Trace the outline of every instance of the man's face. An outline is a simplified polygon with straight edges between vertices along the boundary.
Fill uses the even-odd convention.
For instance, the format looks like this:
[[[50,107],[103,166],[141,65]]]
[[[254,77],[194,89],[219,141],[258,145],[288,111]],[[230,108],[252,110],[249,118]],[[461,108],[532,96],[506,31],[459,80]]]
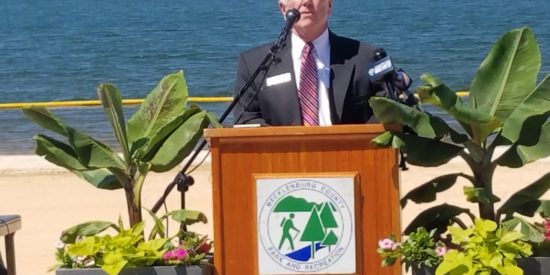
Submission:
[[[294,25],[294,29],[300,36],[306,40],[310,36],[319,36],[328,26],[328,19],[332,11],[332,0],[279,0],[279,7],[283,15],[284,16],[289,9],[297,9],[301,14],[300,20]],[[313,37],[314,40],[317,37]]]

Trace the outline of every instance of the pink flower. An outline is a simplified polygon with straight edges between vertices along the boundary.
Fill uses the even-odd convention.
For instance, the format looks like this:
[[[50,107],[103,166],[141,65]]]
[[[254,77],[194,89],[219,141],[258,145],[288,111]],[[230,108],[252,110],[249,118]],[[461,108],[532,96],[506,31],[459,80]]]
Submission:
[[[392,240],[388,238],[381,240],[379,240],[378,244],[381,249],[386,250],[394,250],[397,248],[397,244]]]
[[[545,232],[545,236],[546,240],[550,240],[550,222],[549,220],[545,220],[544,222]]]
[[[441,257],[445,255],[448,251],[447,247],[443,246],[438,246],[435,250],[436,254]]]
[[[167,261],[171,259],[173,254],[172,255],[172,251],[166,251],[163,256],[163,260]]]
[[[176,260],[183,260],[187,255],[188,254],[186,250],[178,247],[172,251],[172,258]]]

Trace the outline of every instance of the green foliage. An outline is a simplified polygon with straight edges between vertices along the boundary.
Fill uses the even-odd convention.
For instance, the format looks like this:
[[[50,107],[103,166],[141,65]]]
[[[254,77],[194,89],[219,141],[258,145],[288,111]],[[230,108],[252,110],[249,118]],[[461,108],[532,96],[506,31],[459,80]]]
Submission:
[[[484,274],[489,275],[493,272],[497,272],[504,275],[520,275],[524,273],[517,265],[516,260],[525,257],[530,256],[532,253],[530,245],[522,240],[522,234],[516,231],[510,231],[503,227],[499,227],[495,222],[488,220],[476,219],[473,227],[464,229],[456,226],[449,227],[448,231],[452,237],[451,238],[453,243],[460,247],[460,249],[454,249],[445,254],[442,261],[436,271],[436,275],[451,274]]]
[[[105,114],[112,127],[120,149],[122,157],[111,148],[99,141],[69,126],[60,118],[43,108],[32,107],[21,110],[25,116],[40,126],[57,134],[66,139],[64,142],[45,135],[37,135],[35,139],[37,144],[36,153],[51,162],[69,170],[98,188],[105,189],[116,189],[123,188],[126,194],[130,224],[134,225],[142,221],[141,210],[141,191],[148,171],[163,172],[176,167],[184,158],[190,154],[202,135],[203,129],[209,125],[220,126],[214,115],[202,110],[196,106],[187,107],[188,90],[182,71],[165,76],[154,90],[150,92],[142,104],[126,123],[122,109],[122,99],[119,91],[113,84],[105,83],[98,86],[98,94]]]
[[[100,267],[109,274],[118,274],[122,268],[148,266],[162,264],[192,264],[202,260],[209,251],[211,245],[207,239],[188,232],[180,232],[171,238],[163,222],[170,217],[177,222],[188,225],[198,222],[206,222],[206,216],[198,211],[184,210],[176,210],[159,218],[149,211],[155,223],[147,241],[144,236],[141,209],[141,193],[145,178],[150,171],[159,172],[167,171],[175,167],[192,152],[207,125],[221,126],[214,115],[202,110],[196,106],[187,106],[188,90],[182,71],[163,78],[126,123],[123,112],[122,99],[119,91],[114,85],[107,83],[98,85],[98,95],[107,119],[110,123],[119,146],[121,155],[101,142],[71,127],[60,118],[44,108],[34,107],[23,109],[23,114],[32,121],[44,128],[60,136],[64,141],[45,135],[37,135],[35,139],[37,143],[36,153],[51,162],[67,169],[98,188],[105,189],[123,189],[127,200],[130,229],[125,230],[120,220],[118,224],[99,221],[86,222],[72,227],[63,232],[61,238],[63,246],[58,249],[56,255],[58,263],[57,267],[76,268],[85,267]],[[180,251],[185,251],[186,257],[178,256],[177,261],[169,261],[163,258],[164,253],[177,246],[181,246]],[[109,227],[116,231],[117,235],[102,235]],[[170,242],[179,236],[179,241],[176,246]]]
[[[387,132],[373,140],[377,145],[398,148],[407,154],[408,162],[414,165],[429,167],[439,166],[456,157],[462,158],[471,170],[471,174],[459,173],[439,176],[406,194],[401,201],[403,208],[409,200],[419,203],[436,201],[438,193],[450,189],[460,176],[472,185],[463,188],[467,201],[477,204],[480,218],[492,220],[498,224],[512,219],[519,214],[533,217],[543,202],[539,198],[550,189],[550,173],[510,197],[498,210],[494,204],[500,200],[493,192],[493,176],[497,166],[518,167],[550,155],[550,78],[546,76],[540,84],[536,83],[541,63],[541,55],[534,33],[527,27],[510,31],[497,41],[479,68],[470,88],[470,101],[464,101],[433,75],[422,75],[424,84],[416,90],[422,104],[430,104],[452,116],[463,129],[454,129],[441,118],[384,98],[372,98],[370,102],[376,116],[383,123],[392,123],[406,126],[417,134]],[[451,212],[441,212],[443,206],[436,206],[419,214],[406,229],[407,234],[419,226],[425,226],[428,230],[439,229],[439,233],[443,233],[448,225],[457,222],[464,224],[458,214],[467,213],[456,208]],[[539,226],[528,226],[521,222],[521,229],[525,238],[533,242],[540,241],[543,233]],[[506,150],[501,156],[495,157],[494,153],[497,147]],[[474,214],[468,212],[468,217],[475,218]]]
[[[387,239],[379,241],[379,247],[377,251],[383,259],[381,265],[386,266],[392,265],[399,259],[403,265],[404,263],[407,271],[411,266],[422,267],[435,267],[442,261],[442,254],[446,252],[446,248],[443,242],[439,241],[435,241],[435,229],[429,232],[423,227],[418,227],[415,231],[404,237],[404,241],[400,243],[396,243],[395,236],[391,236]]]
[[[84,237],[76,242],[58,250],[58,254],[65,255],[75,260],[68,266],[63,266],[72,268],[81,267],[101,267],[107,274],[118,274],[123,268],[132,267],[150,266],[156,263],[159,263],[162,258],[163,253],[167,250],[166,245],[170,240],[165,238],[143,241],[143,223],[139,223],[129,229],[120,231],[116,236],[107,235],[99,236],[99,235]]]
[[[98,234],[110,228],[112,228],[117,231],[120,232],[122,229],[115,224],[110,222],[100,221],[91,221],[80,224],[76,225],[70,228],[63,231],[61,235],[60,240],[64,243],[69,244],[73,244],[79,237],[88,236],[93,236]]]
[[[151,213],[156,222],[148,240],[144,238],[144,226],[143,221],[125,230],[121,224],[117,225],[109,222],[96,221],[79,224],[64,231],[61,237],[62,245],[57,249],[56,256],[58,264],[51,269],[60,267],[67,268],[78,268],[99,267],[109,274],[117,274],[124,268],[153,266],[158,265],[197,264],[204,259],[211,249],[212,244],[207,237],[190,232],[177,232],[173,237],[168,237],[169,233],[162,223],[170,217],[175,221],[182,221],[189,225],[199,222],[206,222],[206,217],[198,211],[182,210],[175,210],[159,218]],[[116,235],[101,234],[110,228],[114,229]],[[170,253],[175,250],[185,254],[172,257]],[[172,244],[174,239],[178,240],[176,245]]]

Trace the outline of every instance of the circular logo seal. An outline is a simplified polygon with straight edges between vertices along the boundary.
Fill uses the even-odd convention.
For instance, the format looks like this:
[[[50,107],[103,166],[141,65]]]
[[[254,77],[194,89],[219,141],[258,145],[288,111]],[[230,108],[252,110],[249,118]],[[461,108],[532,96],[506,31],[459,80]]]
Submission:
[[[295,180],[283,184],[268,196],[260,209],[259,218],[259,236],[261,245],[272,260],[287,270],[299,272],[314,272],[321,271],[331,266],[339,260],[346,251],[351,242],[354,226],[352,212],[343,197],[331,186],[315,180]]]

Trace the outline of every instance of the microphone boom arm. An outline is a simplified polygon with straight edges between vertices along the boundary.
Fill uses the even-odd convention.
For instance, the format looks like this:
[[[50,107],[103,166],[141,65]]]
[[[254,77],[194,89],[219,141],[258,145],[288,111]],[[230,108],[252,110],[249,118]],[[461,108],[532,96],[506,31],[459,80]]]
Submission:
[[[245,84],[235,96],[231,103],[218,120],[222,124],[229,115],[245,93],[253,83],[260,73],[263,71],[267,73],[272,64],[276,61],[276,56],[279,50],[286,46],[285,42],[288,35],[288,28],[284,28],[284,29],[276,43],[271,47],[268,53],[260,64],[253,73]],[[199,154],[202,149],[206,146],[207,142],[206,140],[202,139],[201,143],[197,147],[191,157],[187,161],[183,167],[172,181],[166,188],[163,194],[155,204],[152,209],[152,213],[157,213],[161,206],[165,203],[166,199],[175,186],[177,185],[178,189],[181,193],[181,209],[185,209],[185,193],[194,182],[193,178],[187,174],[188,169]],[[186,229],[185,225],[182,225],[182,228]]]

